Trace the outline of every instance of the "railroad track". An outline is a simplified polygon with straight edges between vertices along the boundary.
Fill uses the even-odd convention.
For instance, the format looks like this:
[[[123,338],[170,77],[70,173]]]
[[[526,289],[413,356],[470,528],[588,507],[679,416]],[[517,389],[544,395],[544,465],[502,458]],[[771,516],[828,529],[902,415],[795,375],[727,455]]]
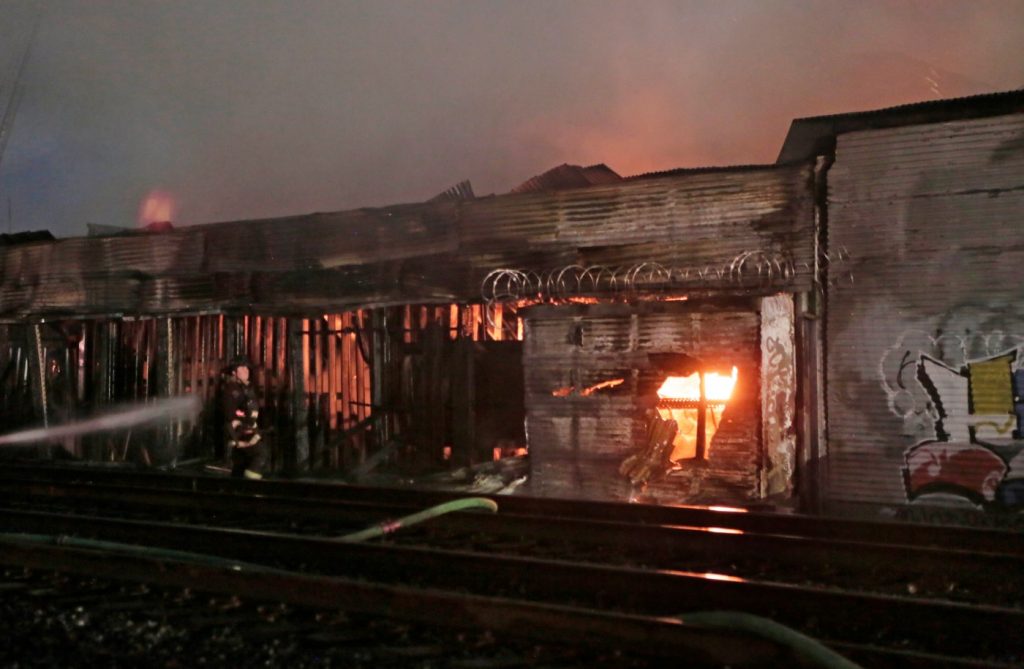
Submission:
[[[414,601],[433,593],[527,606],[542,607],[530,614],[534,620],[548,621],[547,607],[569,607],[556,616],[569,621],[580,611],[655,621],[687,611],[714,609],[738,610],[769,617],[809,633],[870,666],[1012,666],[1023,657],[1018,633],[1024,614],[1018,606],[984,604],[1001,589],[977,590],[975,603],[903,597],[819,587],[716,573],[652,566],[650,555],[708,559],[757,551],[774,567],[812,562],[814,556],[846,557],[834,570],[852,569],[860,556],[874,550],[871,570],[862,570],[860,578],[868,579],[887,554],[929,565],[934,578],[950,574],[938,571],[943,555],[960,566],[981,565],[991,580],[1006,586],[1001,577],[1020,578],[1020,557],[1012,552],[986,551],[972,563],[968,552],[935,548],[943,539],[930,538],[931,548],[799,536],[794,533],[721,532],[614,519],[622,510],[594,514],[594,508],[559,502],[561,515],[534,516],[544,501],[502,499],[498,516],[462,514],[447,518],[435,529],[417,531],[398,543],[348,545],[319,536],[111,518],[10,508],[0,513],[0,528],[9,533],[68,534],[157,547],[185,549],[240,561],[257,555],[292,578],[322,580],[347,602],[363,601],[347,592],[352,578],[381,587],[415,589]],[[256,487],[261,497],[245,494],[254,488],[180,477],[138,478],[134,475],[116,477],[116,486],[95,482],[103,476],[47,476],[39,469],[15,481],[7,471],[0,492],[9,508],[17,499],[91,505],[92,514],[108,503],[181,514],[185,508],[204,509],[207,515],[237,513],[235,505],[247,503],[252,517],[285,519],[318,511],[322,531],[345,526],[361,515],[365,522],[427,500],[407,491],[386,494],[374,504],[371,491],[274,484]],[[4,553],[36,565],[60,562],[66,569],[97,569],[109,560],[88,560],[81,547],[22,545]],[[119,556],[117,573],[143,579],[170,573],[165,561],[159,567],[136,556]],[[694,642],[670,642],[654,651],[648,641],[620,641],[630,652],[658,655],[665,646],[680,651]],[[254,588],[253,582],[235,582],[229,569],[225,574],[203,574],[203,586]],[[570,538],[568,553],[522,549],[552,540],[553,533]],[[581,622],[576,630],[540,625],[567,638],[601,627]],[[728,660],[734,664],[765,662],[770,653],[783,651],[763,649],[748,657]],[[717,650],[705,648],[690,653],[723,664]],[[701,509],[671,509],[674,518],[712,513]],[[535,625],[519,625],[518,631],[545,638]],[[967,531],[985,542],[992,542],[992,533]],[[765,514],[728,514],[714,516],[749,519]],[[271,599],[285,595],[284,590],[261,594]],[[648,553],[648,563],[637,564],[637,554]],[[865,532],[849,524],[848,536]],[[600,521],[584,521],[588,511]],[[318,600],[291,603],[317,606]],[[634,629],[617,623],[609,629]]]
[[[502,513],[496,516],[452,515],[393,537],[398,543],[457,548],[468,547],[481,551],[690,571],[713,571],[724,574],[872,591],[884,594],[913,594],[967,602],[990,603],[1019,607],[1024,596],[1024,557],[1005,552],[943,548],[749,531],[717,526],[658,525],[610,520],[588,513],[588,504],[571,503],[571,513],[553,517],[531,499],[524,512],[508,511],[517,499],[501,498]],[[90,509],[98,513],[154,517],[236,527],[265,528],[335,536],[415,510],[438,499],[430,494],[418,504],[398,503],[384,490],[384,500],[375,503],[364,493],[357,500],[264,494],[254,497],[236,492],[195,492],[183,489],[102,483],[23,481],[0,477],[0,499],[11,505],[38,508],[42,503],[53,509]],[[724,523],[736,514],[718,514]],[[988,541],[990,532],[980,533]]]
[[[546,499],[508,496],[492,498],[502,500],[504,514],[547,516],[561,518],[588,518],[637,524],[701,526],[716,526],[745,531],[901,545],[945,547],[973,551],[1009,553],[1024,556],[1024,533],[952,526],[944,527],[891,522],[867,521],[759,512],[730,507],[658,506]],[[466,494],[460,493],[399,488],[384,488],[277,480],[250,481],[192,474],[180,471],[168,474],[146,471],[88,466],[60,466],[4,463],[0,475],[6,480],[118,484],[141,487],[152,490],[183,490],[315,500],[323,502],[351,502],[368,501],[374,504],[391,504],[398,508],[419,508],[424,504],[437,504]]]
[[[0,619],[4,624],[4,644],[0,645],[0,667],[232,666],[287,667],[292,668],[328,666],[385,669],[446,666],[455,669],[481,669],[487,667],[562,667],[585,666],[647,667],[651,664],[561,642],[542,644],[495,636],[488,630],[449,630],[406,623],[383,617],[254,600],[230,595],[208,595],[190,588],[165,587],[43,570],[0,568]]]

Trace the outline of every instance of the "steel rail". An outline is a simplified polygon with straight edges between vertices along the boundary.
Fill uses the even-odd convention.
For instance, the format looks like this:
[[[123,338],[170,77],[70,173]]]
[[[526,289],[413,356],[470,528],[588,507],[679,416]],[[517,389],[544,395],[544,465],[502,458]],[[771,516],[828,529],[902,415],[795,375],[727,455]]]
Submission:
[[[625,649],[645,656],[689,657],[697,664],[712,665],[800,666],[798,658],[776,644],[750,634],[685,624],[677,620],[608,612],[392,584],[374,583],[345,578],[295,573],[289,574],[214,567],[163,559],[153,559],[57,546],[4,543],[0,556],[1,562],[33,568],[57,569],[107,578],[205,590],[297,605],[369,614],[443,627],[490,629],[505,635],[556,642]]]
[[[649,564],[674,567],[704,561],[766,561],[775,566],[784,565],[811,572],[841,573],[845,581],[876,580],[884,573],[888,582],[902,582],[921,589],[926,583],[953,584],[961,591],[992,591],[996,583],[1000,592],[1011,594],[1024,592],[1024,558],[1008,554],[858,542],[844,540],[746,532],[726,528],[653,525],[543,516],[507,515],[504,510],[496,516],[457,514],[439,519],[413,536],[422,543],[437,543],[438,533],[461,533],[515,541],[540,540],[596,549],[613,546],[618,553]],[[354,528],[385,521],[408,510],[405,506],[304,498],[295,499],[271,495],[249,496],[217,492],[195,492],[80,483],[0,482],[0,503],[45,501],[52,499],[71,507],[111,506],[195,515],[208,519],[219,514],[244,514],[250,518],[315,519]]]
[[[940,547],[1024,556],[1024,532],[949,526],[940,526],[773,513],[715,506],[660,506],[513,496],[490,496],[502,505],[502,515],[528,515],[567,518],[588,518],[631,523],[731,528],[749,532],[790,535],[897,545]],[[0,473],[5,478],[63,481],[117,481],[155,488],[168,488],[247,495],[254,494],[333,501],[366,501],[410,507],[436,504],[459,497],[465,493],[401,488],[387,488],[277,480],[249,481],[188,474],[106,470],[93,466],[43,466],[23,465],[4,465]]]
[[[739,610],[768,617],[800,629],[814,618],[820,635],[840,641],[856,642],[884,630],[888,640],[912,639],[935,652],[965,656],[977,652],[978,644],[1024,659],[1024,638],[1015,632],[1024,629],[1024,610],[812,588],[707,574],[645,569],[384,544],[355,544],[284,534],[5,510],[0,512],[0,527],[9,532],[94,535],[106,540],[209,553],[218,556],[251,562],[254,558],[291,568],[300,566],[321,572],[395,583],[415,582],[418,587],[458,589],[480,595],[514,592],[518,598],[557,604],[569,603],[655,616],[673,615],[690,610]]]

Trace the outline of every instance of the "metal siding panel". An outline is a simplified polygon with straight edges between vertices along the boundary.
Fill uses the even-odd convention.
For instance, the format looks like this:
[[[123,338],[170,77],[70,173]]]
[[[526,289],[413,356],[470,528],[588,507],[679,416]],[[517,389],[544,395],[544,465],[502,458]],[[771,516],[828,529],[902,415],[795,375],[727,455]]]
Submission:
[[[760,250],[789,255],[798,271],[792,286],[809,287],[808,267],[811,263],[813,206],[810,194],[810,167],[802,166],[775,170],[683,175],[635,181],[627,184],[469,203],[462,219],[463,250],[541,244],[567,244],[580,249],[576,262],[619,266],[651,261],[685,268],[724,267],[744,251]],[[498,217],[504,222],[501,226],[483,224]]]
[[[332,296],[313,295],[312,285],[319,277],[332,284],[331,271],[348,267],[438,260],[416,266],[418,281],[401,285],[405,301],[478,297],[482,277],[497,267],[550,269],[582,261],[628,266],[645,260],[694,268],[726,266],[742,252],[760,250],[790,256],[798,272],[784,288],[802,291],[810,286],[813,210],[809,165],[722,173],[676,175],[562,192],[512,195],[461,202],[437,202],[274,219],[220,223],[178,229],[168,233],[70,239],[41,244],[28,244],[0,249],[0,313],[10,318],[96,308],[110,312],[177,309],[180,300],[207,300],[207,293],[195,287],[196,277],[216,274],[231,277],[220,281],[233,289],[221,306],[235,307],[258,303],[269,312],[295,310],[286,294],[267,291],[258,296],[249,277],[258,274],[308,272],[310,288],[302,297],[309,305]],[[123,272],[135,273],[140,281],[157,280],[146,298],[119,302],[120,286],[99,287],[97,282],[118,283]],[[361,294],[394,300],[392,285],[361,287]],[[69,277],[97,288],[91,295],[61,289]],[[28,296],[43,289],[49,299],[36,303]],[[383,275],[370,273],[371,282]]]
[[[375,209],[368,209],[285,218],[215,224],[198,228],[207,238],[206,266],[213,271],[286,271],[301,269],[324,269],[422,256],[455,251],[456,242],[451,222],[457,207],[456,203],[436,202]]]
[[[958,370],[970,360],[982,360],[1024,345],[1024,284],[1019,280],[1024,250],[1020,235],[1024,214],[1024,113],[982,119],[850,133],[838,137],[835,163],[829,174],[829,242],[831,249],[846,248],[852,259],[833,269],[828,303],[827,348],[828,457],[825,493],[828,502],[906,503],[909,495],[903,472],[909,456],[915,463],[909,471],[959,483],[988,502],[997,498],[1002,475],[994,461],[958,441],[910,450],[916,443],[940,440],[935,395],[952,390],[929,390],[919,377],[922,355],[931,356]],[[966,499],[951,496],[922,498],[935,504],[967,504]],[[948,411],[964,413],[965,398],[946,398]],[[1016,447],[1001,451],[1006,462]],[[910,490],[922,491],[918,481]]]

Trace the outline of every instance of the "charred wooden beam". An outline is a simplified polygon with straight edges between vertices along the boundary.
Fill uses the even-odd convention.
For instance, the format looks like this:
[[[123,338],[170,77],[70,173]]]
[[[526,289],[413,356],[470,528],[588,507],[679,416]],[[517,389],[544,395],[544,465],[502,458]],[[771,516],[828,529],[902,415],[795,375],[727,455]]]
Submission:
[[[306,470],[312,466],[308,429],[308,411],[306,387],[306,367],[304,363],[303,328],[303,319],[292,318],[288,320],[286,367],[289,373],[289,395],[292,430],[292,439],[284,458],[286,469]]]

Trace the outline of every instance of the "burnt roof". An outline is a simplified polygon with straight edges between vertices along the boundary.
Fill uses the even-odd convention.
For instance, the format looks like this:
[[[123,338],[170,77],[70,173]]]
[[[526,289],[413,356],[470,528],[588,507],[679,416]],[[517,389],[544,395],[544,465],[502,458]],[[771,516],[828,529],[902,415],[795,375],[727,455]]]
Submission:
[[[780,164],[805,161],[815,156],[831,153],[834,149],[837,135],[854,131],[943,122],[1024,112],[1024,89],[908,104],[874,110],[793,119],[776,162]]]
[[[702,174],[738,172],[747,172],[776,169],[779,165],[773,163],[769,164],[750,164],[715,166],[686,167],[642,173],[625,177],[624,181],[631,181],[676,176]]]
[[[563,164],[531,178],[512,189],[510,193],[522,193],[555,191],[616,183],[623,179],[605,164],[601,163],[584,167],[576,165]]]
[[[87,223],[87,237],[129,236],[166,233],[175,230],[173,223],[169,221],[159,221],[157,222],[152,222],[138,228],[130,227],[115,226],[103,224]]]
[[[137,316],[207,312],[293,315],[401,304],[469,302],[481,300],[484,280],[502,267],[537,274],[576,265],[630,268],[646,263],[695,269],[729,267],[753,248],[792,257],[797,271],[770,289],[798,292],[811,289],[813,260],[813,196],[808,165],[704,175],[686,174],[660,179],[636,180],[557,191],[433,202],[270,219],[226,222],[182,227],[159,234],[133,233],[101,238],[84,237],[0,247],[0,321],[128,315]],[[712,291],[736,291],[727,274]]]
[[[471,183],[468,179],[460,182],[440,193],[429,200],[430,202],[441,201],[458,201],[475,199],[475,195]]]
[[[0,234],[0,246],[11,246],[21,244],[44,241],[55,241],[54,237],[49,231],[43,230],[38,231],[29,231],[7,234]]]

